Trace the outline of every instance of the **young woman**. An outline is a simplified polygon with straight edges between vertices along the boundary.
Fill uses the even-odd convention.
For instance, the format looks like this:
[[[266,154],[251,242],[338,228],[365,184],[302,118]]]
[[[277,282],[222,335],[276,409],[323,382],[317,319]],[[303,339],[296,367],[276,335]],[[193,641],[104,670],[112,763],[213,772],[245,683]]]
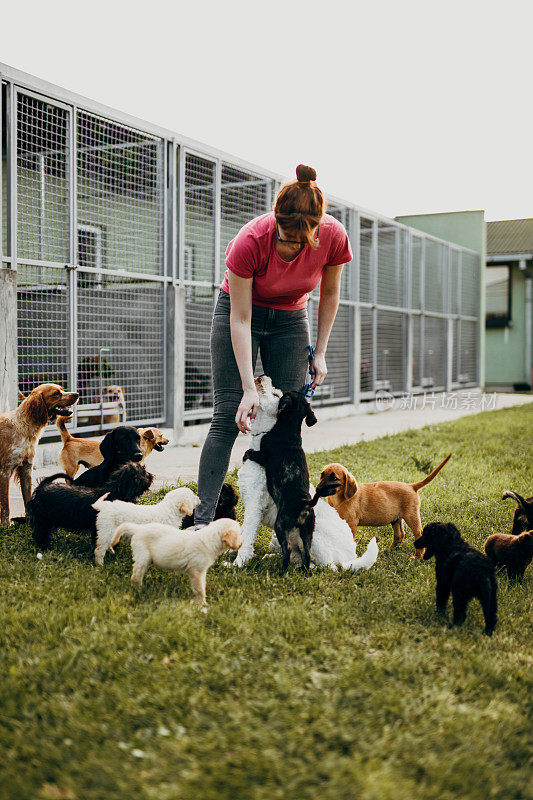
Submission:
[[[312,387],[319,386],[327,375],[325,355],[329,337],[338,307],[342,266],[353,258],[346,231],[340,222],[325,213],[326,206],[323,194],[316,184],[316,171],[310,167],[299,164],[296,170],[297,179],[284,185],[277,195],[273,212],[261,216],[246,224],[229,244],[226,251],[226,271],[214,313],[211,334],[211,354],[214,391],[214,415],[201,455],[199,470],[198,492],[201,502],[195,512],[195,524],[199,527],[212,521],[223,481],[227,471],[232,447],[239,431],[249,432],[248,418],[254,419],[258,409],[258,396],[254,383],[254,369],[259,349],[264,371],[281,391],[300,390],[304,385],[308,368],[308,347],[310,339],[307,311],[308,294],[320,283],[320,295],[317,336],[312,367],[315,371]]]

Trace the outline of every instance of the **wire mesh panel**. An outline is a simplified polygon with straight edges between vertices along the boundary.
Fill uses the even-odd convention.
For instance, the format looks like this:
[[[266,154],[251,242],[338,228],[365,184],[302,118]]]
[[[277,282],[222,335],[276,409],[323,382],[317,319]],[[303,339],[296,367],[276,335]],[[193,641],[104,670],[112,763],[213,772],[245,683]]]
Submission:
[[[360,222],[360,263],[359,267],[360,297],[360,302],[371,302],[373,298],[374,249],[374,241],[373,224],[371,220],[361,217]]]
[[[18,375],[19,388],[25,395],[40,383],[49,382],[60,383],[66,390],[75,388],[70,385],[69,354],[69,292],[68,271],[59,268],[19,265],[17,276]]]
[[[459,301],[460,255],[458,250],[450,249],[450,271],[449,275],[450,285],[450,307],[449,309],[451,314],[457,314],[460,312]]]
[[[411,379],[412,383],[410,388],[414,390],[419,390],[422,383],[422,365],[421,334],[422,320],[421,316],[413,316],[411,321],[412,339],[412,354],[411,359],[412,377]]]
[[[1,200],[2,214],[1,218],[2,228],[2,241],[0,245],[2,249],[2,255],[8,255],[9,251],[8,236],[9,238],[8,225],[8,193],[7,170],[8,149],[7,144],[8,137],[7,120],[7,84],[2,81],[1,88],[1,117],[0,122],[1,144],[1,152],[0,154],[2,171],[1,190]]]
[[[104,390],[103,400],[116,403],[115,411],[106,411],[105,423],[123,421],[120,401],[112,390],[104,391],[110,387],[120,387],[123,392],[128,421],[154,422],[164,420],[165,342],[165,284],[158,282],[125,277],[103,276],[79,270],[77,274],[78,323],[77,328],[78,344],[77,377],[80,405],[78,421],[81,426],[99,424],[99,413],[94,411],[84,415],[81,406],[100,402],[100,382]],[[109,348],[103,353],[100,348]]]
[[[406,333],[406,319],[403,314],[394,312],[379,310],[377,317],[377,381],[376,388],[386,390],[390,392],[399,392],[404,389],[405,379],[405,355]]]
[[[377,291],[379,304],[399,307],[403,305],[404,285],[406,274],[403,258],[403,251],[401,245],[400,229],[390,224],[378,221],[378,250]]]
[[[81,110],[77,117],[77,170],[78,242],[79,260],[83,266],[98,266],[109,269],[125,269],[132,272],[163,274],[163,141],[154,137]]]
[[[478,313],[478,292],[479,282],[480,260],[478,255],[464,251],[462,255],[461,284],[461,308],[460,313],[464,316],[476,316]]]
[[[354,339],[353,326],[353,315],[351,306],[340,303],[329,341],[326,356],[328,373],[324,384],[316,390],[313,402],[318,405],[351,401],[351,383],[353,350],[350,344]],[[316,341],[316,337],[318,317],[318,303],[313,298],[309,303],[309,312],[311,335],[311,341]]]
[[[373,379],[374,365],[373,332],[373,313],[371,309],[365,308],[360,308],[360,315],[361,360],[360,373],[360,387],[361,395],[368,397],[373,393],[374,389],[374,377]]]
[[[418,310],[422,308],[422,288],[424,245],[424,239],[418,236],[411,235],[411,279],[410,308]]]
[[[477,380],[478,346],[478,337],[477,322],[465,320],[461,320],[460,327],[460,371],[458,375],[458,382],[461,384],[475,384]]]
[[[214,290],[208,287],[194,286],[186,286],[185,306],[185,410],[189,412],[212,408],[212,387],[210,349],[210,333],[214,303]]]
[[[351,272],[354,267],[353,262],[349,262],[343,269],[341,280],[340,294],[340,298],[346,300],[352,299],[352,277]],[[334,205],[336,206],[328,206],[327,213],[337,219],[343,225],[351,240],[350,219],[349,209],[347,207]]]
[[[424,278],[425,310],[429,311],[442,312],[445,310],[446,270],[447,256],[447,247],[441,243],[428,238],[425,244],[425,273]]]
[[[221,172],[220,247],[220,259],[221,269],[224,270],[225,252],[228,244],[245,224],[254,218],[271,211],[273,183],[269,178],[262,178],[224,163]]]
[[[423,367],[424,373],[422,377],[422,388],[434,390],[444,390],[446,383],[446,329],[447,321],[441,318],[425,316],[424,320],[423,357]]]
[[[69,141],[70,116],[68,110],[18,91],[17,96],[17,204],[18,208],[17,225],[18,258],[64,263],[69,261],[70,240]]]
[[[205,281],[213,283],[215,279],[215,188],[216,166],[214,162],[186,152],[185,159],[184,260],[182,276],[185,281]]]
[[[460,367],[459,363],[460,359],[460,348],[461,344],[460,339],[460,330],[461,322],[458,318],[451,321],[452,327],[452,354],[451,352],[452,360],[452,385],[457,385],[459,382],[459,375]]]

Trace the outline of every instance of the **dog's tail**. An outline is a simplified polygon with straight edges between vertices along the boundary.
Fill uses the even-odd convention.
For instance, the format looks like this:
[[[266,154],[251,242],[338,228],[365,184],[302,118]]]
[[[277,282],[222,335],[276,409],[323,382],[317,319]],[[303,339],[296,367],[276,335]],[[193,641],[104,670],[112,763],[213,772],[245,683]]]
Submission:
[[[73,438],[68,430],[67,430],[64,418],[60,416],[56,419],[56,424],[60,432],[61,438],[64,445]]]
[[[411,484],[414,490],[418,492],[421,488],[425,486],[431,482],[450,459],[453,453],[450,453],[442,462],[442,463],[435,468],[432,472],[423,479],[415,483]]]
[[[96,511],[100,511],[105,507],[101,504],[105,501],[106,501],[110,494],[110,492],[106,492],[106,493],[97,499],[92,505],[92,506]]]
[[[38,485],[40,487],[45,486],[56,480],[60,478],[64,479],[67,483],[72,484],[74,483],[72,477],[65,473],[56,473],[50,476],[47,476],[40,481]]]
[[[517,504],[522,510],[527,512],[528,508],[528,505],[525,499],[518,494],[512,491],[507,490],[502,493],[502,499],[511,498],[515,500]]]
[[[131,522],[124,522],[116,528],[110,546],[113,547],[122,539],[126,541],[131,541],[132,537],[136,534],[141,526],[135,523]]]
[[[379,551],[376,539],[374,536],[369,543],[365,552],[362,556],[342,564],[342,568],[347,570],[356,571],[363,569],[368,569],[374,565],[377,559]]]

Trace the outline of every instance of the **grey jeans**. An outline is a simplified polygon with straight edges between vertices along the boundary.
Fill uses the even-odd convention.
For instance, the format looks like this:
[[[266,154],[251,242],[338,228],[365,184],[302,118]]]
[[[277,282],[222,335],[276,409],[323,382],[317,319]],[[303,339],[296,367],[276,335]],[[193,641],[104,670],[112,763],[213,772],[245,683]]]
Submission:
[[[210,429],[202,450],[199,468],[198,493],[201,503],[195,511],[195,523],[209,523],[213,519],[221,488],[227,472],[232,448],[238,433],[235,416],[243,394],[242,383],[232,347],[230,331],[230,298],[226,292],[221,291],[214,312],[211,331],[211,358],[214,393],[214,411]],[[254,368],[259,350],[264,372],[270,376],[274,386],[284,391],[300,390],[305,382],[308,366],[309,327],[307,309],[293,311],[272,309],[253,305],[251,324],[252,350],[252,364]]]

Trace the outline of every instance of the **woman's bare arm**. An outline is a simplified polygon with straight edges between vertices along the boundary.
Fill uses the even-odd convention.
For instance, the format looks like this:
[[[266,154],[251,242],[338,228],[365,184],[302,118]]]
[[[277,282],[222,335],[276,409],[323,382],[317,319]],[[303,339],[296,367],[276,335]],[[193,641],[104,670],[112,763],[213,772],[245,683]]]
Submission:
[[[234,353],[241,379],[243,390],[243,396],[234,421],[242,432],[249,432],[248,416],[254,419],[257,413],[259,401],[254,381],[252,361],[251,328],[252,306],[252,279],[240,277],[228,270],[228,277],[231,301],[230,320],[231,339]]]

